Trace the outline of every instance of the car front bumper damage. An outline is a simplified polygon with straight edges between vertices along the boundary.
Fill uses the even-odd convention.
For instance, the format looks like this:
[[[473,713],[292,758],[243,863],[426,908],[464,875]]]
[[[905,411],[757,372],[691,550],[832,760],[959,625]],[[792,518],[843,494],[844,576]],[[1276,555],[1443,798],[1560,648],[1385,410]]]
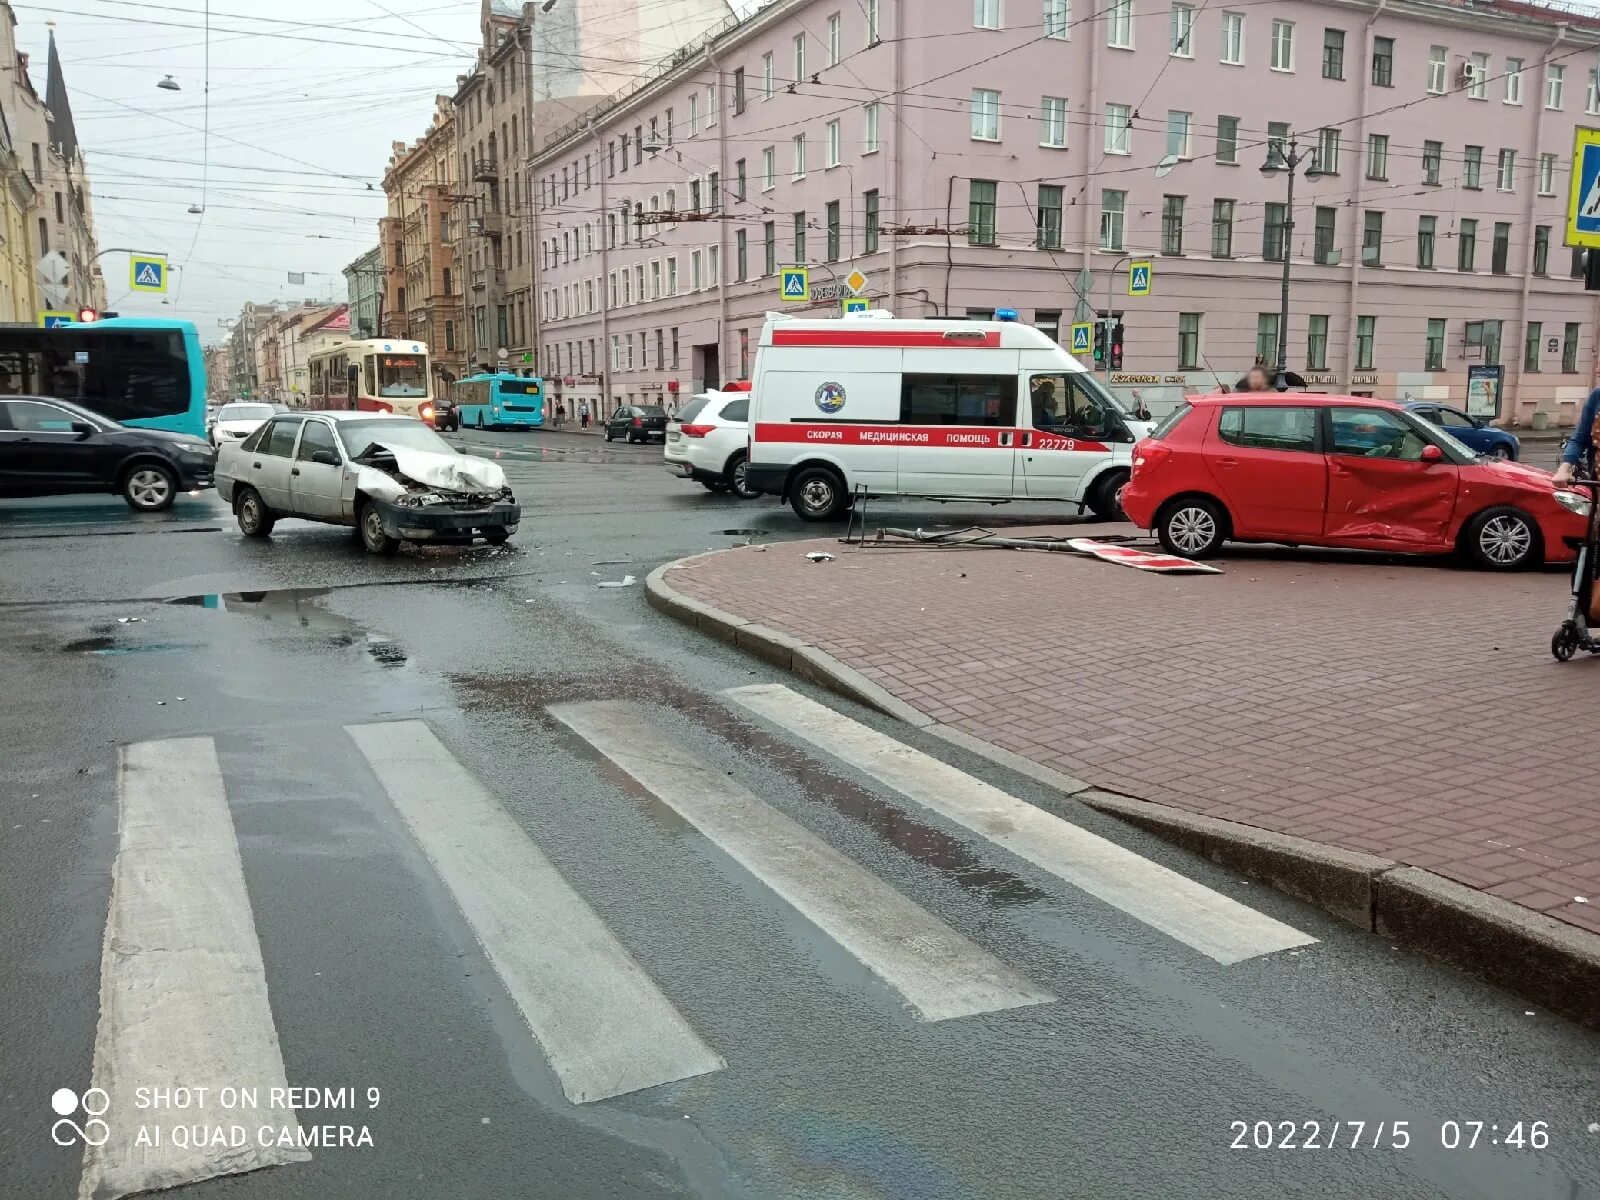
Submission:
[[[374,500],[388,536],[407,541],[450,543],[469,543],[477,538],[516,534],[520,523],[520,505],[510,500],[487,503],[456,503],[446,499],[438,502],[415,505],[383,500]]]

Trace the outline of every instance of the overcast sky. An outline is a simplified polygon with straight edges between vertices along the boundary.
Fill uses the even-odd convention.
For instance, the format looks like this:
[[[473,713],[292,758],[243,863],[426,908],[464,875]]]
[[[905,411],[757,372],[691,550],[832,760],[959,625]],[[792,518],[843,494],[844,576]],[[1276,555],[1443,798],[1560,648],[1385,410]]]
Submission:
[[[176,268],[168,306],[157,298],[127,296],[127,256],[111,254],[104,260],[111,306],[123,313],[186,317],[212,342],[248,299],[346,298],[342,267],[376,243],[376,222],[385,209],[381,180],[393,140],[413,141],[427,126],[436,93],[452,93],[456,75],[470,70],[478,42],[478,0],[280,0],[268,5],[216,0],[211,4],[209,154],[205,154],[205,0],[53,0],[47,5],[16,3],[18,47],[32,56],[34,86],[44,94],[48,22],[53,20],[80,139],[88,158],[99,246],[166,252]],[[183,90],[161,90],[155,85],[169,73]],[[289,271],[306,272],[306,285],[288,285]],[[186,211],[204,203],[202,216]]]

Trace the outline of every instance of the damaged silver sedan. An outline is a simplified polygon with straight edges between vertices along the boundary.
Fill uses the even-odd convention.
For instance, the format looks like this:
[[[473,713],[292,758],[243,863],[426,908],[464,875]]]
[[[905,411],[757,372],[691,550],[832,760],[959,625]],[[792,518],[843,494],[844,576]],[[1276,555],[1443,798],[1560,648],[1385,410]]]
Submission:
[[[222,447],[216,467],[217,490],[235,513],[241,532],[250,537],[268,537],[278,519],[297,518],[354,527],[369,552],[392,555],[403,541],[467,544],[479,538],[500,545],[517,531],[521,511],[497,463],[460,454],[424,424],[411,418],[365,412],[281,413],[242,442]]]

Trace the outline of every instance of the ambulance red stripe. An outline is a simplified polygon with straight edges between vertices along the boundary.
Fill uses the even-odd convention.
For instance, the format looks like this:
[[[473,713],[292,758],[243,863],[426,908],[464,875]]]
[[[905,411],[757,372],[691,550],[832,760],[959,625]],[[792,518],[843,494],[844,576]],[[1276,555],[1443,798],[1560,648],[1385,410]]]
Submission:
[[[954,426],[918,426],[895,424],[857,424],[814,422],[785,423],[757,422],[754,432],[754,442],[824,445],[861,445],[964,449],[1019,449],[1043,451],[1108,452],[1109,446],[1097,440],[1074,439],[1032,430]],[[1009,443],[1002,443],[1002,435],[1009,435]],[[1025,436],[1030,444],[1022,444]]]
[[[847,330],[788,330],[779,328],[773,332],[773,345],[796,347],[944,348],[953,349],[1001,348],[1001,334],[997,331],[967,333],[943,330],[897,331],[893,329]]]

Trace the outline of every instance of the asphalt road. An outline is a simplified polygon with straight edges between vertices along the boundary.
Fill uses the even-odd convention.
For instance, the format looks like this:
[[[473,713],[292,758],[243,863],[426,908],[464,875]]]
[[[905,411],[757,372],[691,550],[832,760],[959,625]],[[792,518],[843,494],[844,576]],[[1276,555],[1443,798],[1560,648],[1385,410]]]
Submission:
[[[458,437],[502,460],[526,512],[509,546],[366,557],[344,530],[285,522],[268,542],[245,541],[210,493],[145,518],[108,499],[0,502],[0,929],[0,1195],[49,1200],[77,1195],[86,1160],[76,1130],[57,1126],[51,1093],[96,1081],[97,1020],[107,1062],[137,1065],[110,1088],[106,1153],[129,1159],[137,1129],[259,1127],[243,1100],[177,1112],[141,1107],[136,1086],[197,1084],[183,1070],[250,1073],[275,1053],[291,1086],[351,1090],[334,1110],[297,1103],[299,1125],[365,1127],[372,1145],[312,1148],[310,1159],[192,1184],[173,1194],[200,1198],[675,1197],[959,1198],[1600,1197],[1600,1038],[1093,813],[941,742],[825,695],[645,606],[642,577],[659,563],[709,548],[812,536],[785,508],[713,495],[664,473],[658,447],[615,447],[552,432]],[[996,843],[1000,824],[956,819],[982,783],[1064,817],[1052,835],[1082,851],[1084,829],[1110,840],[1101,884]],[[767,683],[858,721],[848,754],[725,692]],[[877,735],[907,748],[934,801],[863,766]],[[1015,517],[909,503],[873,509],[906,525]],[[198,1009],[162,985],[185,974],[228,981],[224,1001]],[[1232,954],[1171,931],[1228,911],[1235,924],[1208,926]],[[154,997],[140,1021],[118,1024],[117,1007]],[[128,858],[113,895],[120,804]]]

